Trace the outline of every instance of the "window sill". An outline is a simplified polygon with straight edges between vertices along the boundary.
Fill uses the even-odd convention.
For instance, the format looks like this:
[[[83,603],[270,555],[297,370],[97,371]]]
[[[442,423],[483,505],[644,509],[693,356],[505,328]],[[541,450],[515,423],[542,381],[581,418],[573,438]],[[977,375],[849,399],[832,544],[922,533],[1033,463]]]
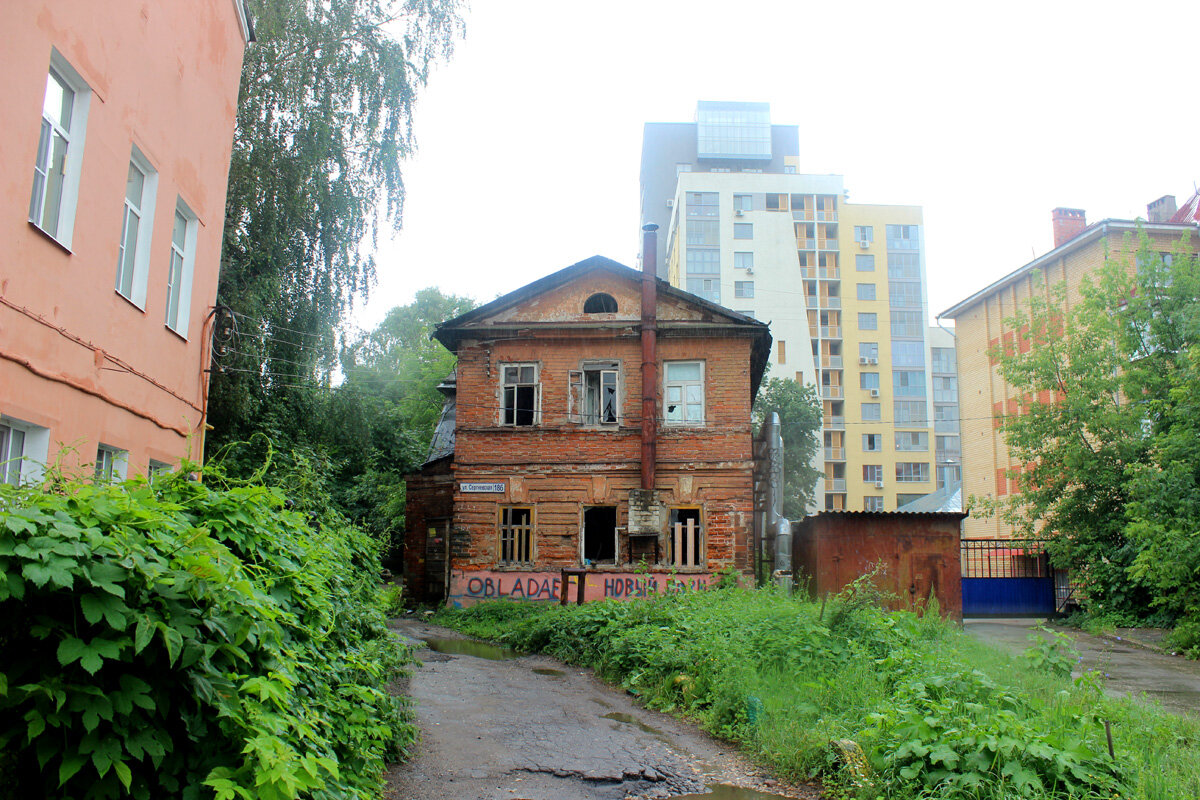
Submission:
[[[31,220],[27,220],[29,226],[34,229],[37,233],[64,251],[67,255],[74,255],[70,247],[46,231]]]
[[[114,293],[122,300],[131,306],[144,314],[146,313],[144,306],[139,306],[134,300],[126,296],[118,289],[114,289]]]
[[[171,325],[164,324],[164,328],[172,334],[181,341],[188,344],[189,339],[185,336],[181,334],[170,326]]]

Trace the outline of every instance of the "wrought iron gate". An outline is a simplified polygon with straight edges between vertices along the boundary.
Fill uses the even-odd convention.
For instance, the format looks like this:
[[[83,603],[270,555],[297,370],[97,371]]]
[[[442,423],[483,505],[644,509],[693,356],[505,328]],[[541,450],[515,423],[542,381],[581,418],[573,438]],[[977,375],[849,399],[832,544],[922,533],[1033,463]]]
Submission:
[[[1061,610],[1053,568],[1050,564],[1043,540],[980,539],[961,541],[962,595],[964,617],[990,617],[1053,616]]]

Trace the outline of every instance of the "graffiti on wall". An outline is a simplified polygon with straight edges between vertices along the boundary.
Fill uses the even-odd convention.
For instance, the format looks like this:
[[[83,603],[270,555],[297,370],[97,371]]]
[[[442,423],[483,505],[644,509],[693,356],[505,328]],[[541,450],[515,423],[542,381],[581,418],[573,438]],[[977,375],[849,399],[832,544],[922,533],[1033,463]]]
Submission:
[[[510,572],[453,570],[451,577],[450,603],[461,607],[481,600],[496,599],[510,599],[540,601],[558,601],[562,590],[562,575],[556,572]],[[665,573],[596,572],[585,575],[584,601],[637,598],[669,592],[707,589],[715,580],[711,573],[681,575]],[[569,600],[574,603],[578,586],[572,581],[568,589]]]

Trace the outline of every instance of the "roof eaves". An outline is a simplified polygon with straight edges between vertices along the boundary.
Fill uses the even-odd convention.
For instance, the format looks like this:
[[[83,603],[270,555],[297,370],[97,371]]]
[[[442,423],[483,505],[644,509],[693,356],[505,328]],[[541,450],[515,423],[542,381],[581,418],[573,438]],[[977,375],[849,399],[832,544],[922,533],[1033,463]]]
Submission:
[[[1030,272],[1083,246],[1098,236],[1105,234],[1110,230],[1135,231],[1140,223],[1143,230],[1168,232],[1174,230],[1195,229],[1196,225],[1191,223],[1149,223],[1130,220],[1104,219],[1089,226],[1077,236],[1008,274],[965,299],[936,315],[939,320],[944,317],[955,318],[993,293],[1013,283]]]

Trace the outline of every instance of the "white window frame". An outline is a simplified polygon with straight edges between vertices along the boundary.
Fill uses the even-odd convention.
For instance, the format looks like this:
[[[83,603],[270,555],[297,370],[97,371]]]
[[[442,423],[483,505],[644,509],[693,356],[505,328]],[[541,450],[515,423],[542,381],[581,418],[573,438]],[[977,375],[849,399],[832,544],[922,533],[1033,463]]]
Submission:
[[[733,240],[753,240],[753,223],[741,222],[734,222]],[[739,235],[744,233],[748,235]]]
[[[50,434],[49,429],[4,415],[0,415],[0,483],[35,484],[41,481],[49,454]],[[22,435],[19,438],[19,451],[13,451],[18,438],[13,435],[18,432]]]
[[[101,443],[97,448],[94,476],[97,483],[113,483],[126,480],[128,465],[128,451],[117,447]]]
[[[621,394],[620,389],[620,368],[615,362],[583,363],[580,370],[569,370],[569,422],[593,426],[614,426],[620,423]],[[605,389],[611,386],[611,405],[604,403]]]
[[[47,73],[47,87],[54,76],[73,93],[70,122],[65,129],[45,116],[45,94],[35,158],[34,180],[31,191],[28,221],[69,250],[72,246],[74,222],[78,201],[78,193],[87,127],[87,120],[92,92],[89,85],[56,49],[52,49]],[[62,177],[57,216],[50,225],[45,216],[45,201],[47,188],[53,137],[56,132],[67,142],[62,164],[56,166]]]
[[[190,317],[192,287],[194,272],[198,219],[182,198],[177,198],[174,214],[172,218],[172,234],[170,243],[167,273],[167,292],[165,306],[165,326],[187,340]],[[181,248],[175,240],[174,229],[176,216],[184,218],[184,242]],[[176,290],[176,281],[178,281],[178,294],[173,315],[172,310],[172,295]]]
[[[744,281],[734,281],[734,297],[740,299],[751,299],[755,297],[755,289],[753,280],[748,280]]]
[[[170,463],[161,461],[152,458],[149,459],[146,473],[148,482],[153,483],[159,476],[171,474],[174,470],[174,466]]]
[[[896,472],[896,481],[899,483],[927,483],[930,479],[928,462],[896,462],[895,468]]]
[[[539,365],[533,362],[500,363],[499,425],[506,427],[521,428],[534,427],[540,424],[541,411],[540,372]],[[517,423],[517,388],[526,386],[533,386],[533,398],[532,421],[528,424]],[[521,381],[520,371],[526,368],[533,369],[533,381]],[[508,388],[512,386],[512,421],[506,421],[506,416],[510,409]],[[517,369],[517,380],[509,382],[509,370]]]
[[[928,452],[929,448],[928,431],[894,431],[894,449],[898,452]]]
[[[150,263],[151,246],[158,179],[158,173],[137,146],[133,145],[131,149],[130,166],[143,174],[142,194],[136,207],[132,204],[127,193],[123,201],[122,219],[115,286],[117,292],[141,309],[145,310]],[[133,244],[134,252],[131,264],[127,264],[126,254],[128,225],[131,215],[139,218],[138,232]],[[123,290],[124,278],[128,275],[129,293]]]
[[[754,251],[734,251],[734,268],[741,269],[754,269]]]
[[[666,424],[673,426],[701,426],[705,424],[706,403],[705,380],[705,362],[701,360],[687,360],[683,361],[666,361],[663,365],[663,417]],[[671,367],[676,365],[697,365],[699,369],[699,378],[695,380],[680,379],[670,380]],[[696,403],[686,403],[688,387],[698,387],[700,391],[699,418],[689,415],[687,407]]]

